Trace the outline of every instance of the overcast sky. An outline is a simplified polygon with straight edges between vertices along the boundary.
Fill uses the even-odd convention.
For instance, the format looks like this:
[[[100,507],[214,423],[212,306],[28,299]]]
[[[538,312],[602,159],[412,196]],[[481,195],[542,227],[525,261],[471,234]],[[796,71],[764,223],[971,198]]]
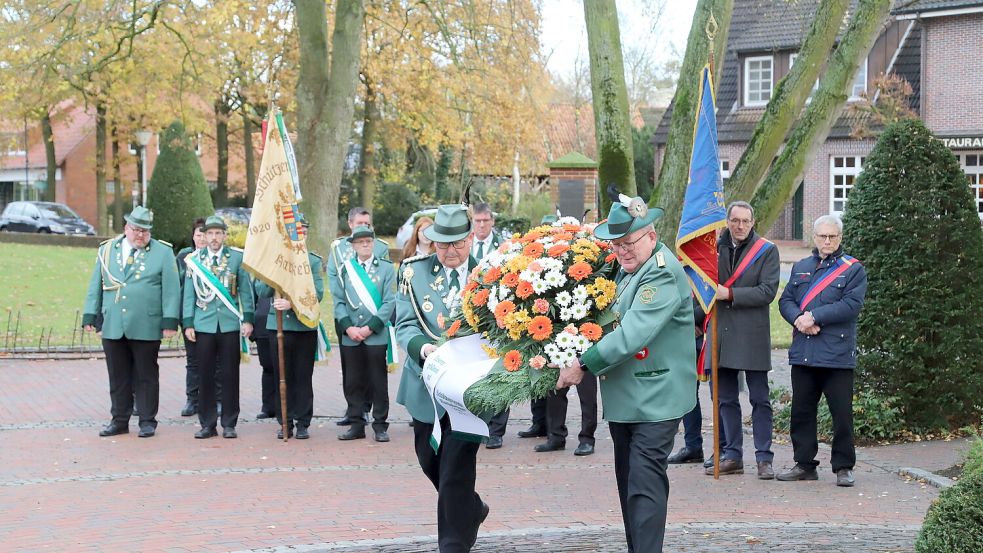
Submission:
[[[617,0],[623,49],[633,45],[648,45],[653,55],[661,61],[671,57],[670,43],[678,49],[680,56],[684,53],[686,42],[697,0],[664,0],[665,6],[660,22],[655,23],[653,11],[660,4],[660,0]],[[566,76],[572,72],[579,54],[583,64],[587,59],[587,41],[582,0],[543,0],[542,42],[545,54],[549,56],[548,67],[553,74]]]

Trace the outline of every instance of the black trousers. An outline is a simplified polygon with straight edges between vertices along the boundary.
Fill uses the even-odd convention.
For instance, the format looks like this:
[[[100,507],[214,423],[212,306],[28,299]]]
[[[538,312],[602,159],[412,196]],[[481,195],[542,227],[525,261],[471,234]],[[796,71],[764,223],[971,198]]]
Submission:
[[[187,399],[197,405],[199,394],[199,383],[198,364],[196,354],[196,342],[191,342],[182,332],[186,353],[186,395]]]
[[[834,472],[841,469],[853,469],[856,461],[853,433],[852,403],[854,376],[854,370],[792,365],[791,370],[792,396],[790,428],[790,435],[793,447],[793,457],[797,464],[804,468],[815,468],[820,464],[815,458],[818,451],[817,426],[817,410],[820,397],[825,394],[832,419],[833,433],[831,464]]]
[[[139,424],[141,428],[147,427],[156,428],[157,424],[156,416],[159,404],[159,374],[158,355],[161,341],[132,340],[125,337],[118,339],[102,339],[108,371],[111,401],[111,413],[113,421],[118,425],[127,426],[134,409],[134,398],[139,406]]]
[[[442,430],[442,441],[436,454],[429,441],[434,425],[413,419],[415,449],[419,463],[424,473],[438,492],[437,516],[438,524],[438,546],[441,553],[469,552],[477,534],[482,502],[475,490],[476,474],[476,457],[480,443],[460,440],[451,435],[449,417],[445,414],[439,422]]]
[[[493,416],[488,423],[490,437],[498,437],[500,438],[504,436],[510,415],[510,409],[507,408]]]
[[[669,480],[667,474],[667,459],[671,450],[680,419],[673,419],[668,421],[641,423],[626,423],[608,422],[614,448],[615,472],[629,552],[648,553],[658,553],[662,551],[666,524],[669,490]]]
[[[314,361],[317,344],[317,332],[313,331],[284,331],[284,351],[285,379],[287,387],[287,422],[303,428],[309,427],[313,414],[313,384],[312,384]],[[275,363],[275,378],[277,382],[274,399],[276,417],[281,426],[283,422],[279,386],[279,366],[276,333],[272,332],[270,337]]]
[[[346,414],[354,427],[364,427],[362,407],[366,404],[372,404],[372,429],[377,432],[388,430],[389,397],[388,392],[388,375],[386,359],[387,345],[368,345],[363,343],[355,346],[340,346],[342,363],[349,367],[347,380],[343,383],[347,406]]]
[[[347,388],[350,368],[344,356],[341,356],[341,363],[342,379],[343,393]],[[344,329],[341,328],[340,323],[336,318],[335,323],[335,329],[339,344],[341,343],[342,337],[344,334]],[[371,406],[370,401],[366,401],[362,404],[362,408],[358,418],[361,419],[364,413],[370,412]],[[346,417],[353,406],[349,403],[346,407]],[[350,402],[346,393],[346,403]],[[368,398],[373,394],[370,390]]]
[[[547,428],[547,398],[541,398],[531,401],[531,426],[535,428],[540,428],[544,429]]]
[[[259,361],[262,367],[261,380],[261,412],[272,415],[276,412],[275,401],[276,403],[276,390],[278,386],[276,375],[276,363],[275,344],[270,341],[269,334],[265,334],[256,338],[256,343]]]
[[[597,378],[594,374],[587,371],[577,388],[582,414],[581,427],[579,437],[579,442],[594,445],[595,441],[594,435],[597,427]],[[548,442],[565,442],[568,432],[565,422],[568,404],[567,396],[569,388],[551,391],[546,400],[546,425]]]
[[[235,428],[240,411],[239,398],[240,358],[239,331],[214,333],[196,332],[196,354],[198,361],[200,388],[199,393],[198,418],[202,428],[214,428],[218,422],[216,400],[220,397],[222,404],[221,424],[223,428]]]

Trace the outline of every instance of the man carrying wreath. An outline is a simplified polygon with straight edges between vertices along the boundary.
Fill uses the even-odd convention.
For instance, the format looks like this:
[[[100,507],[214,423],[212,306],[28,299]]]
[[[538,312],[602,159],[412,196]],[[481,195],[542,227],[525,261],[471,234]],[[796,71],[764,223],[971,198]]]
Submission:
[[[649,208],[642,199],[622,196],[622,200],[613,204],[607,221],[597,226],[594,237],[610,241],[620,267],[615,278],[617,290],[615,303],[610,307],[617,319],[599,341],[568,366],[562,367],[556,388],[579,384],[588,370],[599,378],[603,407],[603,417],[608,421],[614,447],[615,472],[629,552],[662,552],[669,490],[667,464],[680,418],[694,407],[696,396],[696,360],[692,340],[693,311],[690,288],[681,265],[672,251],[660,241],[652,223],[663,215],[661,208]]]

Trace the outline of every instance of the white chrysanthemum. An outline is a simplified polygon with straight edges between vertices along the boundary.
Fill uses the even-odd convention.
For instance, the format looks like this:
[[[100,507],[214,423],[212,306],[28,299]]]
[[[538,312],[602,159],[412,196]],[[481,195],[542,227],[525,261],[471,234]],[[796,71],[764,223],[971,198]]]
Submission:
[[[489,295],[489,297],[486,305],[490,312],[494,313],[499,301],[495,295]]]
[[[540,260],[540,265],[547,271],[557,271],[562,272],[564,268],[564,263],[560,259],[552,258],[548,257]]]
[[[565,321],[569,321],[574,318],[574,312],[572,307],[564,307],[561,309],[560,316],[561,320]]]
[[[554,270],[550,270],[543,275],[543,280],[552,288],[558,288],[562,286],[567,282],[567,277],[560,272]]]
[[[544,353],[551,356],[559,353],[560,349],[553,341],[544,347]]]
[[[554,299],[556,303],[560,306],[565,308],[565,307],[569,306],[573,299],[570,293],[566,291],[561,291],[556,295]]]
[[[505,301],[503,300],[511,299],[511,289],[505,286],[497,286],[497,293],[491,295],[496,295],[500,301]]]
[[[550,287],[550,286],[545,280],[537,278],[532,283],[533,290],[535,294],[540,295],[546,292]]]
[[[577,351],[581,353],[585,351],[590,348],[592,344],[590,340],[581,335],[575,337],[574,343],[575,342],[574,346]]]
[[[520,242],[516,241],[509,242],[508,252],[512,253],[516,253],[521,251],[523,246]],[[509,258],[510,260],[514,255]]]
[[[574,346],[574,336],[566,332],[562,332],[557,335],[555,342],[560,348],[567,349]]]
[[[581,225],[580,221],[576,218],[571,216],[564,216],[560,217],[556,223],[557,226],[562,225]]]
[[[519,275],[520,280],[527,281],[531,283],[539,278],[539,273],[526,268],[525,270],[521,271]]]
[[[579,302],[581,303],[587,300],[588,296],[588,293],[584,285],[579,285],[573,289],[573,298],[575,302]]]
[[[590,307],[590,302],[585,303],[574,303],[569,309],[574,320],[580,320],[587,316],[588,311]]]

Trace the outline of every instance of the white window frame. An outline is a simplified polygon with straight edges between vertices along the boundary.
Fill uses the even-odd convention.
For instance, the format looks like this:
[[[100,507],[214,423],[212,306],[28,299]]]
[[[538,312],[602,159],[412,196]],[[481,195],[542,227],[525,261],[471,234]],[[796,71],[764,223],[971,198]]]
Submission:
[[[774,56],[769,55],[767,56],[761,56],[749,57],[744,60],[744,72],[743,89],[744,105],[748,107],[762,106],[766,105],[771,98],[774,88],[775,67]],[[752,101],[750,97],[750,81],[751,63],[764,61],[767,60],[770,64],[768,88],[768,98],[763,100],[760,99]],[[762,89],[757,92],[761,94],[764,89]]]
[[[842,215],[845,209],[849,193],[855,184],[857,178],[862,171],[866,156],[842,155],[831,155],[829,162],[830,171],[829,182],[829,212]],[[836,167],[836,159],[842,159],[843,163],[842,167]],[[836,190],[843,190],[843,194],[841,198],[836,197]],[[843,177],[842,182],[837,182],[837,176]],[[853,166],[850,167],[847,160],[853,160]],[[837,209],[837,203],[841,203],[839,209]]]
[[[720,159],[720,167],[721,167],[720,171],[722,180],[729,179],[731,175],[730,166],[730,161],[727,159]]]
[[[956,151],[955,153],[959,161],[961,169],[967,175],[967,179],[977,212],[982,222],[983,220],[983,151]],[[976,165],[973,166],[967,165],[967,156],[976,156]]]
[[[809,95],[806,100],[806,104],[810,103],[813,98],[819,87],[819,79],[817,78],[815,83]],[[794,65],[795,61],[800,53],[796,52],[790,54],[790,61],[789,66],[790,70]]]
[[[868,63],[867,58],[864,58],[863,63],[861,67],[855,75],[851,85],[850,95],[848,101],[858,101],[862,99],[862,95],[867,91]],[[856,93],[858,86],[857,82],[862,73],[863,77],[862,85],[863,89],[858,93]]]

